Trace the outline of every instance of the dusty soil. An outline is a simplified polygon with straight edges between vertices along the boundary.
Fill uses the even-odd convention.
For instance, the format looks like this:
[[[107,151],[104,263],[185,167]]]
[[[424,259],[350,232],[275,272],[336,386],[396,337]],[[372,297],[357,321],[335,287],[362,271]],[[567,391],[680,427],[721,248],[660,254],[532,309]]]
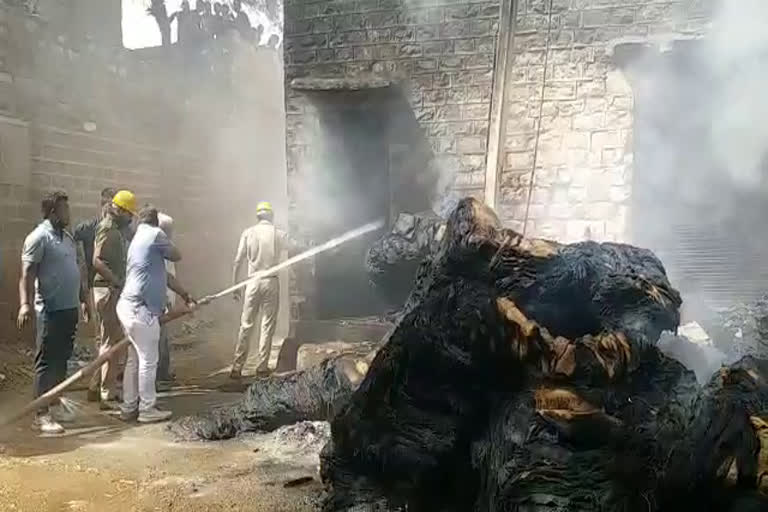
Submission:
[[[0,511],[113,511],[117,512],[150,511],[315,511],[320,485],[317,480],[317,454],[323,439],[309,439],[277,433],[254,435],[219,443],[176,443],[161,425],[142,426],[124,423],[86,402],[84,391],[78,391],[67,395],[79,412],[77,420],[62,436],[44,437],[31,429],[27,419],[0,432]],[[222,390],[231,343],[229,331],[203,325],[199,323],[188,329],[180,329],[174,341],[173,361],[178,380],[171,390],[160,394],[160,405],[182,415],[204,410],[213,405],[234,400],[240,395]],[[21,352],[14,364],[7,363],[5,371],[11,376],[0,389],[0,410],[10,410],[23,404],[29,397],[29,384],[23,377],[28,374],[28,358]],[[311,476],[312,481],[293,487],[284,487],[285,483]]]

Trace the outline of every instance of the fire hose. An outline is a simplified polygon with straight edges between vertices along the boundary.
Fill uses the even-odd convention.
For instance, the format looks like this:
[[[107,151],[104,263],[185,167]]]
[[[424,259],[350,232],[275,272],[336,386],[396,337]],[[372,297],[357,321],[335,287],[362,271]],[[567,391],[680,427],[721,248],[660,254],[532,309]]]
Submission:
[[[297,263],[370,232],[381,228],[385,225],[383,219],[365,225],[345,233],[327,242],[296,255],[268,269],[251,275],[247,279],[221,291],[204,297],[196,303],[200,306],[205,305],[215,300],[235,292],[245,287],[250,283],[273,275]],[[30,413],[49,405],[59,398],[62,393],[79,381],[90,376],[111,358],[116,353],[126,348],[130,342],[129,337],[125,337],[100,355],[94,360],[57,385],[6,418],[0,418],[0,427],[6,426],[16,421]],[[172,311],[160,317],[160,323],[164,324],[186,316],[195,311],[197,306],[185,311]]]

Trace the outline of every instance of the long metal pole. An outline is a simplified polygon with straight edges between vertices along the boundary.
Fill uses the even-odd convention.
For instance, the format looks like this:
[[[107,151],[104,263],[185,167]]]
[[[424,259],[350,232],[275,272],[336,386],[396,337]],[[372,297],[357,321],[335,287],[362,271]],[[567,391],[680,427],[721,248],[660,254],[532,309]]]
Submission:
[[[90,376],[117,352],[126,348],[130,341],[128,337],[124,337],[107,351],[101,354],[93,361],[51,389],[8,417],[0,418],[0,427],[6,426],[35,411],[51,404],[65,391],[76,382]],[[270,276],[299,262],[384,226],[384,220],[370,223],[348,232],[321,245],[310,249],[264,271],[256,274],[241,282],[212,295],[207,296],[199,301],[200,305],[208,304],[213,300],[223,297],[247,286],[250,282]],[[171,312],[161,317],[160,323],[164,324],[192,313],[192,310]]]

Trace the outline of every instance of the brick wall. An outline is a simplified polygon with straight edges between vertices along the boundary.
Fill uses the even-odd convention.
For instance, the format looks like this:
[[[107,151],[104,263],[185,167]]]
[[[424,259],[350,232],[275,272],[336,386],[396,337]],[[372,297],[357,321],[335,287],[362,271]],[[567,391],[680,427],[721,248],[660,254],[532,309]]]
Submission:
[[[11,321],[17,305],[18,255],[23,239],[39,220],[39,199],[46,190],[63,189],[69,194],[74,222],[96,214],[100,189],[108,186],[134,189],[141,202],[152,202],[176,218],[176,236],[185,257],[180,267],[190,288],[199,293],[221,289],[229,280],[229,270],[238,232],[249,219],[233,220],[255,200],[245,192],[253,189],[258,174],[251,163],[257,158],[279,177],[285,165],[283,153],[271,148],[284,148],[281,74],[273,51],[236,48],[209,47],[205,59],[174,48],[131,52],[88,38],[72,38],[70,22],[27,15],[21,11],[0,6],[0,149],[4,164],[0,169],[0,252],[2,269],[0,285],[0,334],[14,336]],[[284,196],[286,181],[271,177],[275,184],[282,183]],[[264,120],[273,119],[271,129],[263,126]]]
[[[521,230],[530,181],[538,122],[541,127],[528,229],[529,234],[565,241],[574,241],[590,237],[597,240],[627,240],[629,236],[630,199],[632,192],[633,155],[632,151],[633,97],[629,83],[615,61],[612,50],[622,43],[656,43],[679,38],[698,37],[705,33],[711,19],[714,0],[685,0],[661,2],[638,0],[555,0],[553,4],[551,43],[548,59],[546,87],[541,105],[541,87],[544,68],[549,0],[520,0],[515,35],[514,79],[511,85],[505,161],[500,181],[500,212],[513,227]]]

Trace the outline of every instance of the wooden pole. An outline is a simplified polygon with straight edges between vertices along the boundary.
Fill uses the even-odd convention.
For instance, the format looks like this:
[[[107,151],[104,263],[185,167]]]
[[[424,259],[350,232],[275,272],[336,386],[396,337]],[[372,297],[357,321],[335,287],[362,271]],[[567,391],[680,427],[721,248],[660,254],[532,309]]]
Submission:
[[[126,348],[130,342],[129,337],[124,337],[118,342],[91,362],[60,383],[8,417],[4,418],[0,418],[0,427],[4,427],[37,410],[50,405],[65,391],[74,384],[82,379],[89,377],[116,353]],[[191,314],[192,310],[186,311],[172,311],[160,318],[160,323],[163,324]]]

